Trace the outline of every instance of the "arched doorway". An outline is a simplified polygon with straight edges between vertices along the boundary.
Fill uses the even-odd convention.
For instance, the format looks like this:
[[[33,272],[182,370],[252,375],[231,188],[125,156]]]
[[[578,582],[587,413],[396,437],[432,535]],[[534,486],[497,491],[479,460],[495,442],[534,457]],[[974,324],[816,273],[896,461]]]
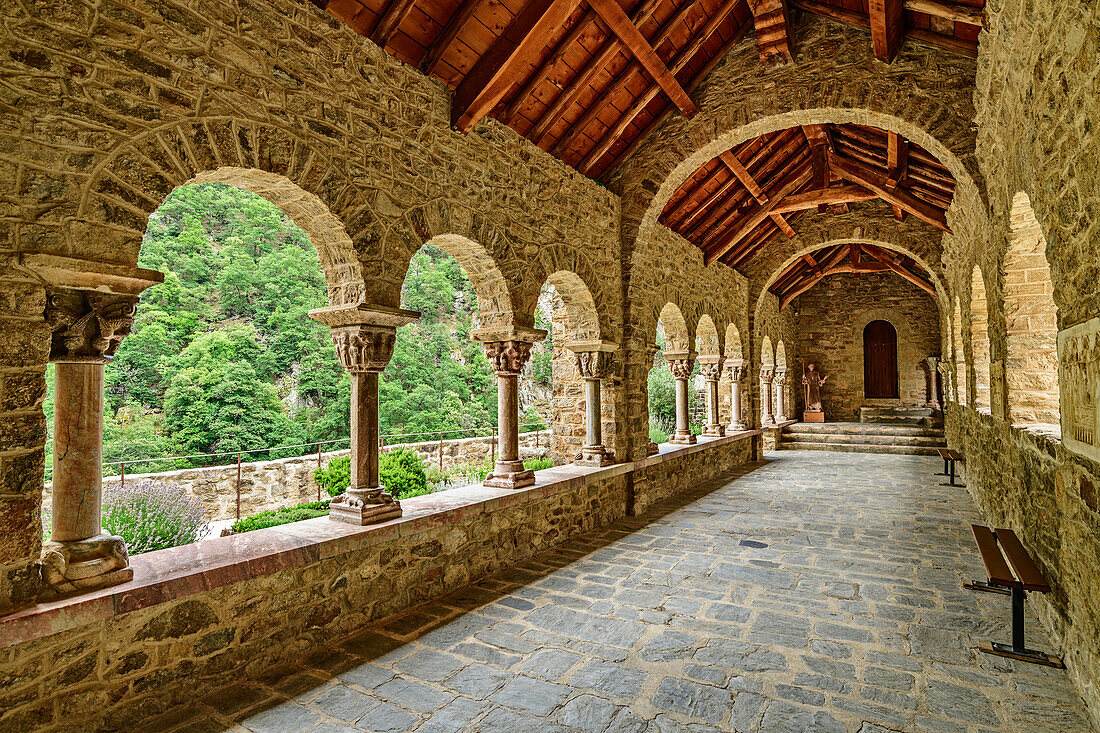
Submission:
[[[886,398],[898,398],[897,331],[888,321],[876,320],[871,322],[865,327],[863,335],[864,345],[864,377],[865,397],[869,399]]]

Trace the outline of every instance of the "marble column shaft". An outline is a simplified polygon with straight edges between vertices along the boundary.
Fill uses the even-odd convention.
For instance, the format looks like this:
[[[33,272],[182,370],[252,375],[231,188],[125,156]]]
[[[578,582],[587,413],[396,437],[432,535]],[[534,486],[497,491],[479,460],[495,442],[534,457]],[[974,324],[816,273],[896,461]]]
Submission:
[[[741,382],[745,375],[745,368],[741,365],[728,366],[728,371],[731,387],[731,421],[728,427],[729,432],[734,432],[746,429],[746,423],[744,422],[741,389]]]
[[[695,354],[691,352],[665,352],[675,381],[676,415],[676,428],[675,435],[671,437],[670,443],[679,444],[693,444],[697,442],[697,437],[690,432],[688,405],[689,393],[689,381],[695,362]]]
[[[762,367],[760,374],[762,404],[761,425],[765,425],[774,424],[774,417],[772,413],[772,392],[771,387],[774,374],[774,370],[767,367]]]
[[[704,435],[710,437],[722,437],[725,433],[725,426],[720,424],[718,416],[719,409],[718,402],[718,385],[721,373],[722,361],[720,357],[700,357],[700,370],[705,380],[706,390],[707,423],[703,431]]]
[[[532,345],[529,341],[512,339],[501,341],[483,341],[484,348],[497,376],[498,396],[498,452],[493,471],[484,482],[485,486],[500,488],[516,489],[533,484],[535,480],[533,471],[524,469],[519,453],[518,377],[531,352]]]

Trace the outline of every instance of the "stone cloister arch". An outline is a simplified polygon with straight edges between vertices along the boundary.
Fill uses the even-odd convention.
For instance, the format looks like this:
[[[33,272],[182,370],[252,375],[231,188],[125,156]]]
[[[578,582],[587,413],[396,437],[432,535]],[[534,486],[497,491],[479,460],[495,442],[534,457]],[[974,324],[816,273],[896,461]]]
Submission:
[[[743,361],[743,347],[742,338],[736,324],[730,323],[726,328],[724,342],[724,353],[727,363]]]
[[[680,307],[670,300],[661,306],[658,315],[658,321],[663,327],[665,332],[668,352],[686,352],[691,350],[693,339],[684,315]]]
[[[700,357],[721,357],[721,346],[714,320],[707,314],[702,314],[698,320],[695,333],[695,349]]]
[[[1027,193],[1019,192],[1014,196],[1010,213],[1009,246],[1003,262],[1003,290],[1007,347],[1005,371],[1010,421],[1014,424],[1060,425],[1057,340],[1058,326],[1058,310],[1053,298],[1053,286],[1046,252],[1047,243]]]
[[[478,299],[479,327],[483,328],[500,327],[509,328],[515,321],[511,295],[505,278],[496,262],[484,246],[466,237],[455,234],[436,235],[424,243],[440,248],[456,259],[469,279]]]
[[[970,334],[972,359],[973,389],[971,393],[971,406],[978,411],[990,412],[992,407],[991,394],[990,367],[991,357],[989,333],[989,312],[985,279],[980,266],[975,265],[971,273],[970,308]]]
[[[952,319],[952,341],[954,372],[954,392],[955,402],[961,405],[966,406],[970,404],[969,397],[969,391],[963,335],[963,322],[961,296],[956,296],[954,303],[954,309]]]

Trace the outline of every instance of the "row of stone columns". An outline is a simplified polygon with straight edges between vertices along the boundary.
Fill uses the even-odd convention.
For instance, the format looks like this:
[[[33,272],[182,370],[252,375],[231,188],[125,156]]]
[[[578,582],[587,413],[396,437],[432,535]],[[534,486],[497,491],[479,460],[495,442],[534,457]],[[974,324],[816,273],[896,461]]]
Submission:
[[[789,383],[788,372],[785,367],[773,367],[765,365],[761,369],[760,374],[761,408],[761,425],[770,425],[788,420],[787,410],[788,400],[786,389]]]

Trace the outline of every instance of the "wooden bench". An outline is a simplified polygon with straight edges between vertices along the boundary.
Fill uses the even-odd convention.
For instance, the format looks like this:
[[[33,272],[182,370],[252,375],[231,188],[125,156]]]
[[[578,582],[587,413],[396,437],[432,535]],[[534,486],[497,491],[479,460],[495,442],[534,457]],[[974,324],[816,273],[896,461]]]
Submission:
[[[955,481],[955,465],[957,461],[962,461],[963,457],[958,451],[947,448],[937,448],[937,452],[944,461],[944,472],[935,475],[950,476],[950,482],[939,484],[943,486],[960,487],[965,487],[965,484],[957,484]]]
[[[978,647],[983,652],[1062,669],[1063,665],[1059,659],[1042,652],[1026,648],[1024,637],[1024,594],[1029,591],[1045,593],[1050,592],[1050,586],[1014,532],[1008,529],[992,530],[986,526],[971,525],[988,580],[964,583],[964,588],[1012,595],[1012,646],[983,640]]]

